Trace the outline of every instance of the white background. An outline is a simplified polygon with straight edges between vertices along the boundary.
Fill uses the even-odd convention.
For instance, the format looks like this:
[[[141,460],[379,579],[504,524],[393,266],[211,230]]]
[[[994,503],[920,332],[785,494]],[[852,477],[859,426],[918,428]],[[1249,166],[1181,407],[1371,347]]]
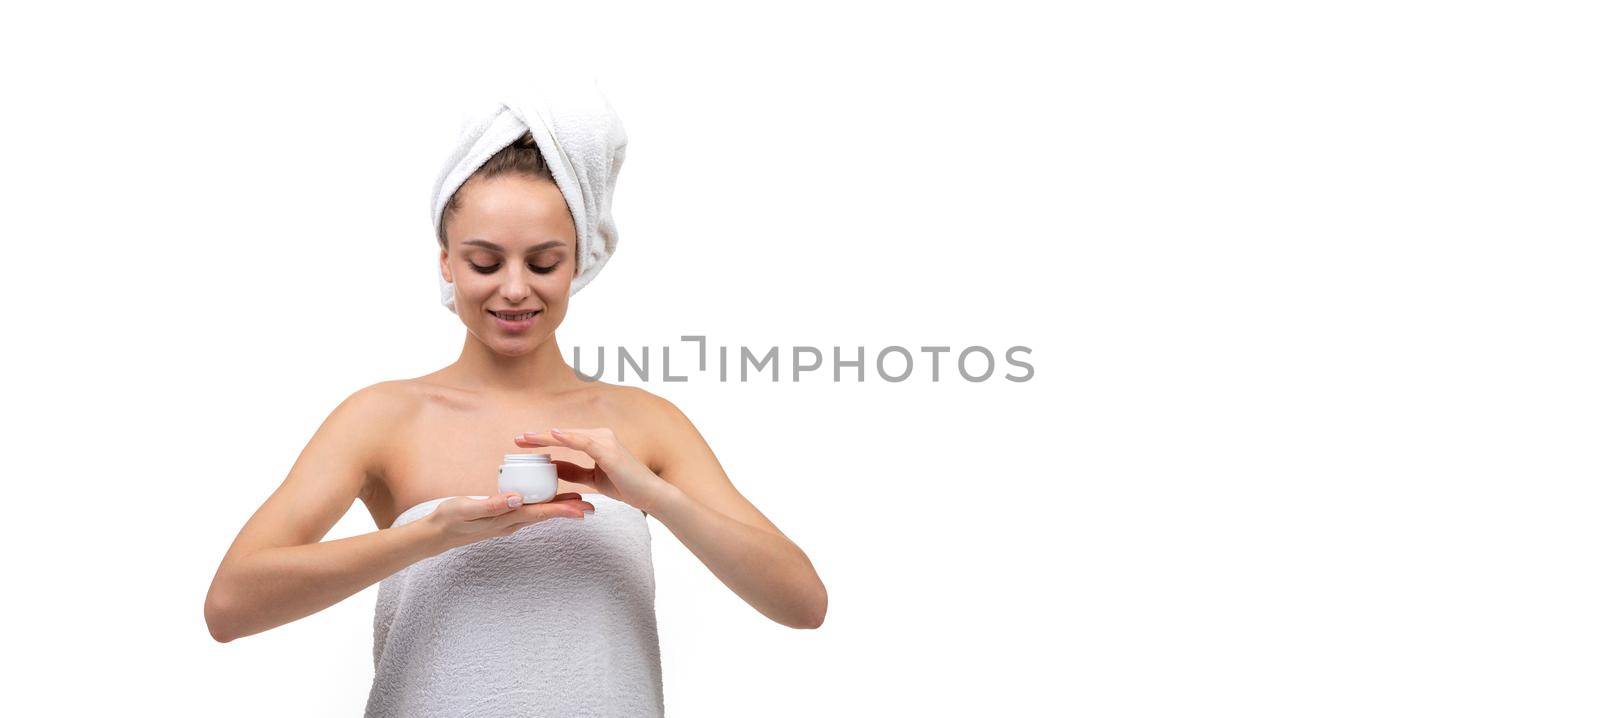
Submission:
[[[5,342],[7,669],[25,713],[91,713],[140,706],[171,715],[359,715],[370,683],[373,588],[306,619],[223,645],[208,637],[201,606],[218,559],[330,410],[361,386],[429,373],[457,357],[465,328],[437,302],[428,192],[469,101],[543,62],[572,63],[600,77],[632,140],[615,199],[621,247],[557,331],[564,348],[660,345],[692,332],[729,346],[1030,346],[1036,375],[1027,383],[916,374],[910,381],[646,384],[690,414],[742,491],[808,552],[830,592],[829,616],[819,631],[790,630],[759,616],[652,519],[666,697],[669,715],[1574,716],[1598,712],[1597,449],[1597,26],[1576,3],[1256,3],[969,7],[838,5],[471,6],[112,6],[11,10],[0,34],[5,67]],[[358,504],[327,538],[374,530]]]

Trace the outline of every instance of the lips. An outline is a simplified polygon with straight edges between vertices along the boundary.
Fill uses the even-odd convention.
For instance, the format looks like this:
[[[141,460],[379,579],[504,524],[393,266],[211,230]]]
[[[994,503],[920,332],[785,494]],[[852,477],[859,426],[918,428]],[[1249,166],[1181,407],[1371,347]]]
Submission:
[[[523,311],[514,312],[487,310],[492,314],[499,318],[511,321],[521,321],[531,318],[542,310]]]
[[[487,310],[495,319],[496,325],[503,331],[509,333],[519,333],[529,330],[543,310],[505,312],[494,310]]]

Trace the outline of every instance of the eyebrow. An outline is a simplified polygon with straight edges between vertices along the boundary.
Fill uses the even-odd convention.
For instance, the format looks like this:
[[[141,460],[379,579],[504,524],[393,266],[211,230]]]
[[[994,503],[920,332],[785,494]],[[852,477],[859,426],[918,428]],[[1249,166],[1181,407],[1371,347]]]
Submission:
[[[499,245],[486,240],[476,239],[470,239],[462,242],[463,245],[471,245],[478,246],[502,253],[505,253],[505,249]],[[545,249],[559,247],[563,247],[565,243],[559,240],[552,240],[531,247],[527,250],[529,253]]]

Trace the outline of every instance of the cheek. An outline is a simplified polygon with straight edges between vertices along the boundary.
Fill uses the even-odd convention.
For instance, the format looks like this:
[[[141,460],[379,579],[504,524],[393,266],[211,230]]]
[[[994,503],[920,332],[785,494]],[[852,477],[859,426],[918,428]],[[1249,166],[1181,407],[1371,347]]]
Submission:
[[[535,275],[535,285],[541,287],[541,291],[548,292],[559,290],[564,291],[571,283],[574,277],[574,272],[570,267],[570,263],[564,263],[564,266],[546,274]]]
[[[456,284],[464,295],[472,297],[479,297],[494,292],[497,286],[493,276],[480,274],[469,267],[456,271]]]

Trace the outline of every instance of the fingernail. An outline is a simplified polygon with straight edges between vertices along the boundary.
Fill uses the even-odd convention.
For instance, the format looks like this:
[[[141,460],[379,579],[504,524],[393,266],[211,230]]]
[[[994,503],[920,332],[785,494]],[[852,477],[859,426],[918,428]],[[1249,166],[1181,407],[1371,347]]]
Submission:
[[[508,508],[517,508],[522,505],[522,498],[518,495],[513,495],[507,498],[507,502]]]
[[[562,435],[562,433],[559,429],[555,429],[553,428],[548,431],[553,435]]]

